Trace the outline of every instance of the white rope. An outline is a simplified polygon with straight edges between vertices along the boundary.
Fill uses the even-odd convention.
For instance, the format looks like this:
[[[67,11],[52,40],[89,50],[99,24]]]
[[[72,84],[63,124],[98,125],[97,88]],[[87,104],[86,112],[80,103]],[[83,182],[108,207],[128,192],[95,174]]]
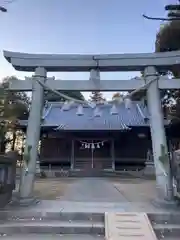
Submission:
[[[42,83],[40,80],[35,78],[38,83],[44,88],[47,90],[51,91],[52,92],[61,97],[65,98],[67,100],[75,102],[82,104],[85,104],[90,105],[90,104],[89,102],[84,100],[83,102],[83,100],[79,100],[68,96],[68,95],[62,93],[54,89],[53,89],[46,84]]]
[[[51,91],[52,92],[61,97],[65,98],[67,100],[82,104],[85,104],[92,107],[90,102],[89,102],[85,100],[80,100],[70,97],[69,96],[58,91],[50,87],[46,84],[42,83],[39,79],[37,79],[35,75],[35,80],[44,88],[47,90]],[[131,98],[132,96],[140,91],[148,88],[150,84],[158,80],[159,78],[159,76],[155,75],[150,75],[152,76],[156,76],[156,77],[147,83],[146,83],[141,87],[137,89],[136,89],[127,95],[122,98],[123,100],[123,101],[127,98]],[[149,76],[148,74],[147,78]]]
[[[133,97],[131,96],[137,93],[142,90],[147,89],[151,84],[152,83],[158,80],[159,78],[159,76],[155,75],[150,75],[152,76],[156,76],[156,77],[147,83],[146,83],[141,87],[137,89],[136,89],[130,93],[129,92],[128,97]],[[127,98],[126,95],[125,98]]]

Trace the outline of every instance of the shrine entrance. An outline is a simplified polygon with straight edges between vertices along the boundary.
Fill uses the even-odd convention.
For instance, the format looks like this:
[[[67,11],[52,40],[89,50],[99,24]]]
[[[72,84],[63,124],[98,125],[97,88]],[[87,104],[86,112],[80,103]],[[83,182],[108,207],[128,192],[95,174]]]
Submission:
[[[4,51],[4,56],[9,63],[17,70],[22,71],[34,72],[36,74],[24,81],[18,80],[13,80],[9,85],[9,91],[32,91],[33,96],[28,120],[27,133],[25,152],[29,157],[29,161],[23,166],[26,171],[22,171],[22,179],[20,189],[20,198],[25,199],[31,196],[34,184],[37,154],[42,120],[42,111],[44,103],[44,90],[53,92],[71,102],[65,106],[66,111],[73,101],[80,104],[77,113],[78,117],[83,115],[83,108],[87,106],[95,109],[94,114],[95,117],[102,117],[96,105],[86,100],[80,100],[72,98],[60,92],[63,91],[80,91],[84,92],[97,91],[126,91],[129,93],[122,98],[119,104],[130,102],[133,95],[138,92],[142,92],[147,95],[148,110],[150,118],[146,123],[150,126],[154,160],[155,166],[158,195],[161,199],[169,200],[173,200],[173,188],[170,169],[166,136],[164,125],[164,119],[161,105],[160,90],[180,89],[180,79],[175,78],[169,79],[169,76],[162,76],[158,73],[170,66],[178,66],[180,62],[180,51],[160,53],[121,54],[93,54],[89,55],[77,54],[30,54]],[[143,71],[142,77],[129,80],[101,80],[100,75],[101,72],[121,72],[123,71]],[[55,78],[47,78],[47,72],[90,72],[89,80],[65,80],[55,81]],[[96,168],[100,164],[95,165],[98,158],[104,157],[104,154],[99,157],[95,155],[97,152],[90,148],[82,150],[78,148],[78,154],[83,150],[89,157],[88,166],[92,169]],[[124,118],[118,118],[117,125],[114,130],[119,130],[123,125],[125,129]],[[109,117],[104,122],[104,124],[100,124],[97,130],[104,129],[104,125],[108,126],[109,130],[112,130],[110,122],[106,121]],[[104,147],[100,153],[111,152],[109,147]],[[115,107],[111,110],[111,115],[118,115]],[[78,158],[77,155],[72,157],[76,167]],[[77,130],[84,124],[80,120]],[[104,162],[100,168],[105,168]],[[140,116],[145,117],[141,111]],[[51,123],[55,122],[53,117]],[[93,121],[90,115],[89,120]],[[58,127],[61,128],[61,121]],[[73,152],[76,154],[77,149]]]
[[[89,171],[96,170],[101,170],[112,169],[112,163],[113,161],[111,151],[111,141],[107,140],[96,140],[90,139],[86,140],[82,139],[80,140],[75,140],[74,145],[74,169],[81,170]]]

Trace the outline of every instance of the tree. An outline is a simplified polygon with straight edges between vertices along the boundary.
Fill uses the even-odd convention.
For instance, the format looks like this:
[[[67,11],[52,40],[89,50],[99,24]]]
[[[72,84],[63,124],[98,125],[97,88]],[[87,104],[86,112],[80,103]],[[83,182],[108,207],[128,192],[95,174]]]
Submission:
[[[176,21],[172,21],[161,26],[159,31],[156,36],[155,49],[156,52],[160,52],[173,51],[180,50],[180,21],[178,20]],[[166,74],[168,71],[172,72],[174,77],[180,77],[180,70],[178,65],[176,65],[171,68],[167,69]]]
[[[4,116],[5,119],[27,119],[28,117],[30,103],[30,99],[25,92],[15,92],[9,91],[8,87],[10,81],[17,80],[17,78],[13,76],[11,76],[3,79],[2,83],[0,86],[1,93],[0,110],[0,114]]]
[[[158,20],[165,21],[175,21],[180,20],[180,12],[179,14],[180,8],[180,0],[177,1],[179,2],[175,4],[171,4],[165,5],[165,11],[168,11],[168,13],[167,17],[151,17],[144,14],[143,15],[144,18],[152,20],[156,20],[160,21]]]
[[[101,92],[99,91],[93,91],[90,96],[90,101],[95,103],[99,103],[105,101],[105,97],[104,99],[103,96]]]
[[[177,21],[171,21],[161,26],[159,31],[156,36],[155,49],[156,52],[163,52],[180,50],[180,20],[175,20]],[[175,90],[169,91],[171,90],[167,90],[160,93],[164,96],[164,106],[168,106],[167,110],[169,108],[170,103],[171,105],[172,99],[175,104],[173,106],[173,113],[172,111],[168,112],[174,119],[180,119],[180,90]],[[172,74],[172,77],[176,77],[176,78],[180,77],[180,66],[178,65],[177,65],[167,69],[160,74]]]
[[[45,100],[51,101],[54,102],[63,102],[67,99],[65,99],[62,97],[61,97],[54,93],[49,91],[46,91],[45,94]],[[84,100],[84,97],[80,91],[58,91],[64,94],[69,96],[70,97],[80,100]]]
[[[120,93],[118,92],[117,92],[113,94],[112,99],[113,100],[120,99],[122,97]]]
[[[5,151],[5,147],[7,143],[12,142],[12,149],[14,148],[16,136],[16,128],[17,120],[20,119],[26,119],[28,118],[29,108],[30,101],[26,93],[18,92],[12,92],[8,90],[8,86],[10,81],[12,81],[16,79],[16,77],[13,76],[4,78],[0,86],[0,144],[1,146],[0,151],[3,152]],[[6,138],[7,132],[11,132],[12,137],[7,137]]]

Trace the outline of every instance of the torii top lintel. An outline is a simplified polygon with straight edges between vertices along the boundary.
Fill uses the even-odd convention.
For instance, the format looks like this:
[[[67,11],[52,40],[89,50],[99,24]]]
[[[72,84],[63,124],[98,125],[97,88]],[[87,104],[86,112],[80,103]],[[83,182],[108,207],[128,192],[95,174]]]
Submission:
[[[31,54],[14,52],[8,51],[4,51],[4,56],[8,62],[12,64],[15,69],[19,71],[25,71],[34,72],[37,67],[44,67],[49,72],[67,72],[74,72],[89,71],[92,69],[98,68],[101,71],[139,71],[143,70],[147,66],[155,66],[159,69],[163,69],[169,66],[180,64],[180,51],[176,51],[160,53],[149,53],[127,54],[110,54],[92,55],[70,54]]]

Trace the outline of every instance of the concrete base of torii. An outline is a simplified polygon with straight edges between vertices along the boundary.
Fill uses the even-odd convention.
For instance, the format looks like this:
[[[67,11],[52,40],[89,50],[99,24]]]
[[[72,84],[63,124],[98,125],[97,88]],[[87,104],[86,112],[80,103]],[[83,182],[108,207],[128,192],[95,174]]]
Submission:
[[[15,196],[14,198],[13,196],[12,202],[11,200],[10,206],[17,207],[25,207],[34,206],[40,203],[40,200],[38,199],[34,196],[27,198],[20,198],[19,196]]]

